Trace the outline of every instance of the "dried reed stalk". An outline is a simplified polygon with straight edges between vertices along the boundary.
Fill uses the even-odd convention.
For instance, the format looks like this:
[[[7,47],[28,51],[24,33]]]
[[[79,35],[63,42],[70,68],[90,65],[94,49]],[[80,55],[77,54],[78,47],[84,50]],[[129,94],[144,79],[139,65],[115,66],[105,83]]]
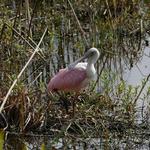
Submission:
[[[85,34],[84,30],[83,30],[78,18],[71,3],[70,0],[68,0],[68,2],[72,10],[74,16],[77,22],[77,23],[82,35],[87,48],[90,48],[87,40]]]
[[[3,101],[3,102],[0,107],[0,113],[1,113],[8,98],[12,91],[12,90],[21,76],[31,61],[35,55],[39,50],[39,47],[41,43],[42,42],[45,35],[47,31],[47,28],[46,28],[37,46],[29,59],[25,65],[20,72],[17,77],[14,81],[7,93]]]

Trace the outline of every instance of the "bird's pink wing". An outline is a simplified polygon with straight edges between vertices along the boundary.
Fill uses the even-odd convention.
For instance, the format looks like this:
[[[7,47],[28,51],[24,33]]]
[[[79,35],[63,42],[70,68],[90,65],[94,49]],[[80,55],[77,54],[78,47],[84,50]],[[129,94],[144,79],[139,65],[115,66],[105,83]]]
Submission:
[[[76,91],[80,89],[81,87],[82,89],[82,84],[83,82],[86,78],[86,71],[84,69],[80,69],[76,68],[68,70],[67,68],[65,69],[61,69],[51,80],[48,85],[48,90],[50,91],[57,90],[70,91],[72,90]]]

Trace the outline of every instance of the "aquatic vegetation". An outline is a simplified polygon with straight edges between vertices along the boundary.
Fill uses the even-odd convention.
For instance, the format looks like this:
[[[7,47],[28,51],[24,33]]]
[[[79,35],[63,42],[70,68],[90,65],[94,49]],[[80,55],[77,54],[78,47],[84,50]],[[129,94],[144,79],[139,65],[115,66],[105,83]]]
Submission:
[[[48,1],[17,1],[1,0],[0,5],[0,87],[0,103],[2,103],[11,86],[26,63],[34,52],[46,28],[48,29],[42,40],[40,47],[26,68],[22,73],[11,92],[0,114],[1,140],[3,144],[3,134],[8,136],[4,146],[7,148],[13,145],[11,141],[14,136],[20,140],[19,146],[25,149],[28,144],[21,139],[23,139],[36,145],[42,149],[53,148],[59,143],[64,149],[70,147],[75,149],[77,145],[86,148],[90,146],[96,147],[97,142],[92,139],[97,138],[101,144],[101,148],[109,149],[113,147],[119,149],[122,144],[126,146],[122,148],[133,148],[142,146],[142,143],[145,143],[149,136],[149,105],[150,91],[147,83],[149,83],[149,75],[137,86],[128,85],[122,76],[125,67],[131,70],[140,60],[144,51],[146,34],[149,34],[149,28],[150,12],[148,0],[141,1],[137,0],[126,1],[116,0],[110,1],[106,0],[96,1],[83,0],[75,1],[52,0]],[[70,106],[75,93],[61,93],[61,95],[47,93],[47,84],[50,78],[61,68],[65,67],[72,62],[81,56],[88,48],[95,46],[101,53],[100,58],[96,66],[98,73],[97,81],[84,91],[78,96],[77,109],[74,119],[71,115],[72,111]],[[62,97],[65,99],[69,109],[67,114],[62,101]],[[143,90],[147,86],[147,92],[141,97]],[[38,138],[38,143],[30,137]],[[49,143],[46,142],[50,139]]]

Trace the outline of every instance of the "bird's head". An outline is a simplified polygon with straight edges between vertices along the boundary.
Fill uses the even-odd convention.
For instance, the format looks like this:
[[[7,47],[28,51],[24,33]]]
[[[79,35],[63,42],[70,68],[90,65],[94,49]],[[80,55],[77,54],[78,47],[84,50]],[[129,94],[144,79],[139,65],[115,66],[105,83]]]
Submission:
[[[98,59],[100,55],[99,51],[97,50],[99,49],[92,47],[94,48],[89,49],[84,55],[83,57],[89,59],[87,60],[93,63],[95,63]]]
[[[88,61],[88,63],[92,63],[92,64],[96,63],[96,62],[98,59],[100,55],[99,51],[97,50],[99,49],[97,49],[93,47],[94,48],[89,49],[84,55],[73,63],[68,66],[69,69],[73,68],[77,65],[76,64],[84,60],[85,59],[89,60]]]

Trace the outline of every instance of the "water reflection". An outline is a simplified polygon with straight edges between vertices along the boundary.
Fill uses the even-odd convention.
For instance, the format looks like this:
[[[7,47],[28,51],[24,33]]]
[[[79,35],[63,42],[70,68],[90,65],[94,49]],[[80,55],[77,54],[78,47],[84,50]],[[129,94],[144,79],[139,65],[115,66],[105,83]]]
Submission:
[[[40,150],[38,149],[45,150],[45,149],[52,150],[91,150],[110,149],[118,149],[120,150],[129,149],[148,150],[150,147],[150,142],[148,138],[148,135],[147,137],[143,134],[144,135],[140,135],[139,131],[135,131],[137,132],[134,132],[134,136],[124,135],[118,135],[117,132],[112,134],[111,135],[112,138],[104,139],[103,137],[97,138],[77,138],[75,137],[74,139],[67,137],[69,136],[64,136],[63,138],[55,139],[55,140],[48,136],[38,135],[37,137],[36,135],[32,136],[19,136],[14,134],[10,135],[10,133],[6,138],[4,148],[6,150]]]
[[[49,149],[75,149],[79,150],[90,149],[88,150],[95,149],[137,149],[141,150],[145,149],[149,149],[149,143],[150,145],[148,138],[149,135],[145,135],[145,133],[139,133],[140,131],[138,128],[137,131],[125,131],[125,133],[124,134],[115,132],[113,133],[109,133],[107,139],[103,137],[93,138],[92,137],[88,138],[69,138],[69,135],[62,138],[58,137],[53,138],[48,136],[39,135],[27,136],[26,134],[22,134],[22,137],[18,134],[6,133],[5,148],[6,149],[10,150],[11,149],[17,150],[26,149],[32,150],[36,149],[40,149],[41,145],[44,143],[48,150]],[[143,55],[138,63],[130,69],[127,69],[123,68],[124,70],[123,75],[123,79],[129,84],[136,86],[140,84],[142,79],[146,77],[150,72],[149,73],[150,68],[149,63],[150,65],[150,48],[146,47],[144,51]],[[149,87],[149,83],[147,83],[147,86],[141,95],[140,100],[138,100],[138,107],[143,106],[143,96],[147,89],[148,85]],[[70,61],[73,61],[72,54],[71,52],[70,54],[70,58],[72,58]],[[147,103],[146,102],[144,102],[144,107],[148,106],[149,105],[145,105]],[[112,76],[110,76],[110,81],[112,78]],[[66,58],[66,61],[70,60],[68,59]],[[141,117],[138,118],[141,120]]]
[[[138,86],[142,86],[142,83],[145,78],[150,74],[150,48],[148,47],[147,46],[144,50],[143,55],[139,61],[129,70],[124,68],[124,72],[123,77],[127,84],[130,85],[134,86],[134,87]],[[137,107],[143,109],[143,113],[139,112],[138,115],[138,123],[142,122],[141,118],[142,119],[145,114],[145,116],[148,115],[149,117],[149,104],[150,106],[149,98],[145,96],[150,86],[150,79],[146,84],[139,97],[137,103]],[[150,119],[147,120],[150,121]]]
[[[147,46],[144,50],[142,58],[129,70],[130,69],[125,69],[124,67],[124,74],[123,76],[125,81],[129,84],[134,85],[132,86],[136,86],[142,83],[140,82],[150,74],[150,48],[148,47]],[[146,84],[149,85],[149,84],[150,83]]]

